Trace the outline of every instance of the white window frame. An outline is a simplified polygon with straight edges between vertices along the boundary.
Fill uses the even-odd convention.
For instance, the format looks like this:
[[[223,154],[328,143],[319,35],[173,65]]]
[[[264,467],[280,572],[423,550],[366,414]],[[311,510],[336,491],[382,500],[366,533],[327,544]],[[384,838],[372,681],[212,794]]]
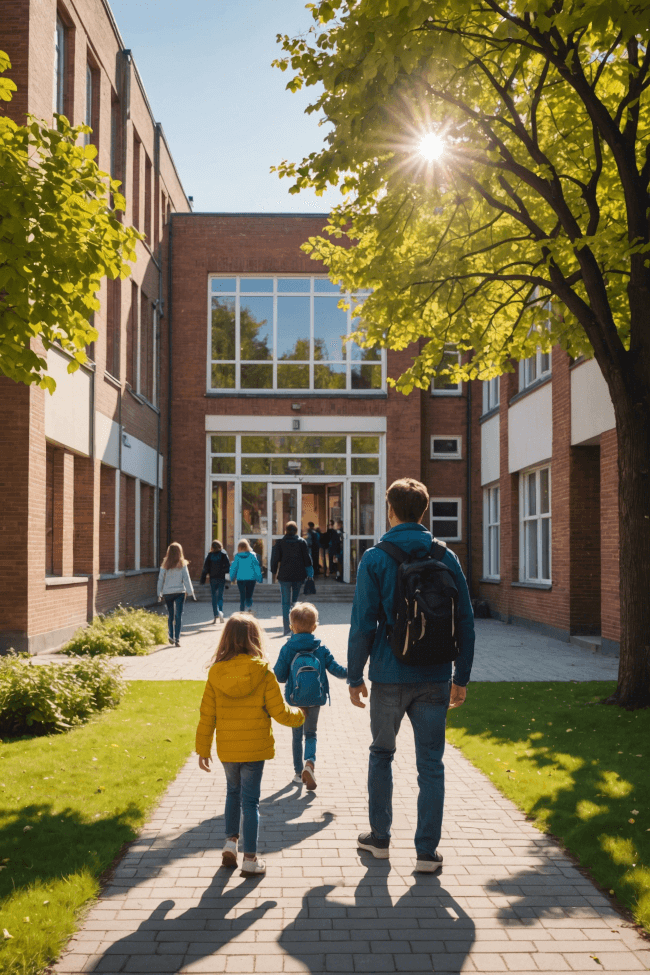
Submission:
[[[84,124],[92,128],[92,124],[93,120],[92,115],[93,87],[94,80],[91,66],[87,61],[86,68],[86,100]],[[84,144],[88,145],[91,140],[91,133],[84,134]]]
[[[550,375],[552,370],[551,353],[538,349],[535,355],[519,362],[519,389],[521,391],[540,381]]]
[[[55,33],[54,85],[53,100],[53,114],[63,114],[65,106],[65,68],[67,51],[66,50],[66,29],[61,17],[57,14],[56,18]]]
[[[497,483],[483,487],[483,576],[487,579],[500,580],[500,485]],[[496,538],[497,545],[493,544]],[[494,502],[496,497],[496,507]]]
[[[359,292],[357,296],[346,292],[319,290],[318,282],[330,282],[324,275],[279,274],[232,273],[226,274],[208,274],[207,366],[206,387],[209,393],[243,394],[300,396],[306,394],[329,396],[348,394],[364,396],[386,395],[386,351],[380,349],[377,361],[366,361],[352,358],[350,354],[325,362],[314,358],[314,297],[337,297],[345,299],[349,306],[347,314],[347,334],[354,332],[357,326],[353,322],[353,308],[366,296],[367,292]],[[241,386],[240,311],[240,301],[241,297],[270,297],[273,303],[273,323],[274,347],[272,359],[249,363],[253,365],[267,365],[272,367],[272,386],[258,389]],[[278,290],[278,279],[305,279],[310,285],[309,290],[293,293],[298,297],[308,298],[310,302],[310,358],[299,362],[277,359],[275,346],[277,341],[277,297],[291,297],[292,293]],[[235,360],[212,360],[212,297],[234,298],[236,319],[235,332]],[[314,367],[321,364],[345,366],[345,387],[333,389],[316,388],[314,380]],[[278,386],[277,376],[278,367],[284,365],[309,365],[309,385],[301,388],[289,388]],[[381,385],[374,388],[352,388],[352,371],[356,366],[366,364],[380,369]],[[231,387],[212,387],[212,365],[235,365],[235,385]],[[248,280],[255,279],[272,279],[274,291],[258,292],[242,291],[241,278]],[[235,279],[236,291],[212,291],[212,280]]]
[[[435,377],[433,377],[431,381],[431,396],[461,396],[463,392],[463,385],[461,380],[456,385],[449,388],[444,388],[436,389],[435,384]],[[461,358],[461,353],[454,348],[446,348],[443,356],[456,356],[459,363]]]
[[[433,536],[447,542],[458,542],[462,541],[462,498],[456,497],[431,497],[429,506],[430,522],[430,529]],[[437,522],[444,521],[454,520],[454,516],[433,516],[433,503],[450,503],[455,502],[457,506],[457,513],[456,517],[457,523],[457,534],[454,536],[444,536],[436,533],[435,527]]]
[[[430,460],[455,460],[462,459],[462,436],[454,435],[437,434],[430,437]],[[452,440],[456,441],[456,450],[452,452],[436,452],[434,445],[436,440]]]
[[[535,468],[531,468],[521,472],[519,478],[519,508],[520,535],[519,581],[543,585],[550,585],[552,581],[552,488],[551,465],[547,463]],[[537,554],[537,576],[528,573],[528,526],[531,522],[537,524],[536,538]],[[548,576],[542,576],[542,542],[543,534],[542,525],[543,521],[548,521],[549,550],[548,555]],[[541,512],[541,471],[548,471],[548,512]],[[529,497],[527,489],[528,480],[530,476],[534,476],[536,484],[536,505],[534,514],[529,514]]]
[[[500,376],[496,376],[483,381],[483,415],[500,405]]]

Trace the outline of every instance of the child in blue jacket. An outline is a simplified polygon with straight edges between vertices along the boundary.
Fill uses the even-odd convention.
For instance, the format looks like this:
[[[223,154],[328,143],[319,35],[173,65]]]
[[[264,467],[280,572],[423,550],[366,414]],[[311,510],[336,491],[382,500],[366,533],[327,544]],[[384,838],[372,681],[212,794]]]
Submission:
[[[254,588],[257,582],[261,583],[263,579],[262,571],[258,558],[251,548],[250,544],[247,539],[242,539],[238,544],[238,551],[230,566],[230,577],[232,581],[237,583],[240,594],[240,612],[252,612]]]
[[[329,649],[313,636],[318,624],[318,611],[312,603],[296,603],[290,613],[290,624],[292,635],[281,650],[274,671],[279,683],[286,683],[285,698],[287,702],[301,707],[305,713],[305,724],[292,729],[293,737],[294,784],[304,783],[309,790],[315,790],[317,785],[314,774],[316,754],[317,728],[320,707],[326,703],[329,693],[328,671],[334,676],[341,679],[347,679],[347,669],[337,663]],[[295,679],[299,670],[305,677],[305,684],[300,686],[301,678]],[[312,693],[313,697],[303,701],[301,695]],[[303,763],[303,732],[304,736],[304,768]]]

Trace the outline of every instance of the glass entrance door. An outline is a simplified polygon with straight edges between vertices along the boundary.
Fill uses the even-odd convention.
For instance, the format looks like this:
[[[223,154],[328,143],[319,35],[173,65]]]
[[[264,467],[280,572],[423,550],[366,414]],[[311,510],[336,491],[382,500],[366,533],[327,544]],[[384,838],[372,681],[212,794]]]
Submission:
[[[301,484],[295,485],[284,484],[280,485],[271,483],[269,489],[271,512],[271,536],[269,540],[269,553],[276,541],[283,536],[286,523],[292,521],[297,523],[299,533],[301,529]],[[270,568],[269,563],[269,581],[271,581]]]

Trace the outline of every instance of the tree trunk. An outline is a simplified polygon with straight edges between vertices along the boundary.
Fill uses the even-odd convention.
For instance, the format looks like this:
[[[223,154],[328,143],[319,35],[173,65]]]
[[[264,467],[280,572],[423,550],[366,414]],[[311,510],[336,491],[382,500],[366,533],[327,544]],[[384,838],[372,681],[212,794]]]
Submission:
[[[650,707],[650,412],[647,387],[638,375],[628,376],[624,383],[615,383],[615,391],[610,387],[615,411],[618,442],[620,560],[621,630],[618,686],[610,702],[631,709]]]

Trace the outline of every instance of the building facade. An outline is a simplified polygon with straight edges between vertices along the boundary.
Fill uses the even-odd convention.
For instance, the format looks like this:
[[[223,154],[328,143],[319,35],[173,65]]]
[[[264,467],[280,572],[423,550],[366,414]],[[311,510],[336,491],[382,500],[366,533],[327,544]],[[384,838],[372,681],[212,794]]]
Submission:
[[[131,278],[121,281],[103,280],[93,324],[100,335],[89,351],[90,362],[73,374],[67,373],[68,355],[54,348],[47,353],[48,368],[58,384],[54,395],[0,377],[0,538],[10,556],[0,568],[0,647],[37,652],[62,643],[78,626],[121,601],[135,603],[152,601],[161,539],[166,540],[165,463],[167,444],[167,364],[165,308],[170,213],[190,209],[160,125],[155,121],[131,53],[125,49],[108,5],[99,0],[69,3],[52,0],[4,0],[0,11],[4,47],[13,63],[9,74],[19,87],[12,101],[2,106],[19,124],[28,113],[47,120],[61,112],[74,124],[90,124],[99,167],[121,181],[127,204],[123,219],[144,233]]]

